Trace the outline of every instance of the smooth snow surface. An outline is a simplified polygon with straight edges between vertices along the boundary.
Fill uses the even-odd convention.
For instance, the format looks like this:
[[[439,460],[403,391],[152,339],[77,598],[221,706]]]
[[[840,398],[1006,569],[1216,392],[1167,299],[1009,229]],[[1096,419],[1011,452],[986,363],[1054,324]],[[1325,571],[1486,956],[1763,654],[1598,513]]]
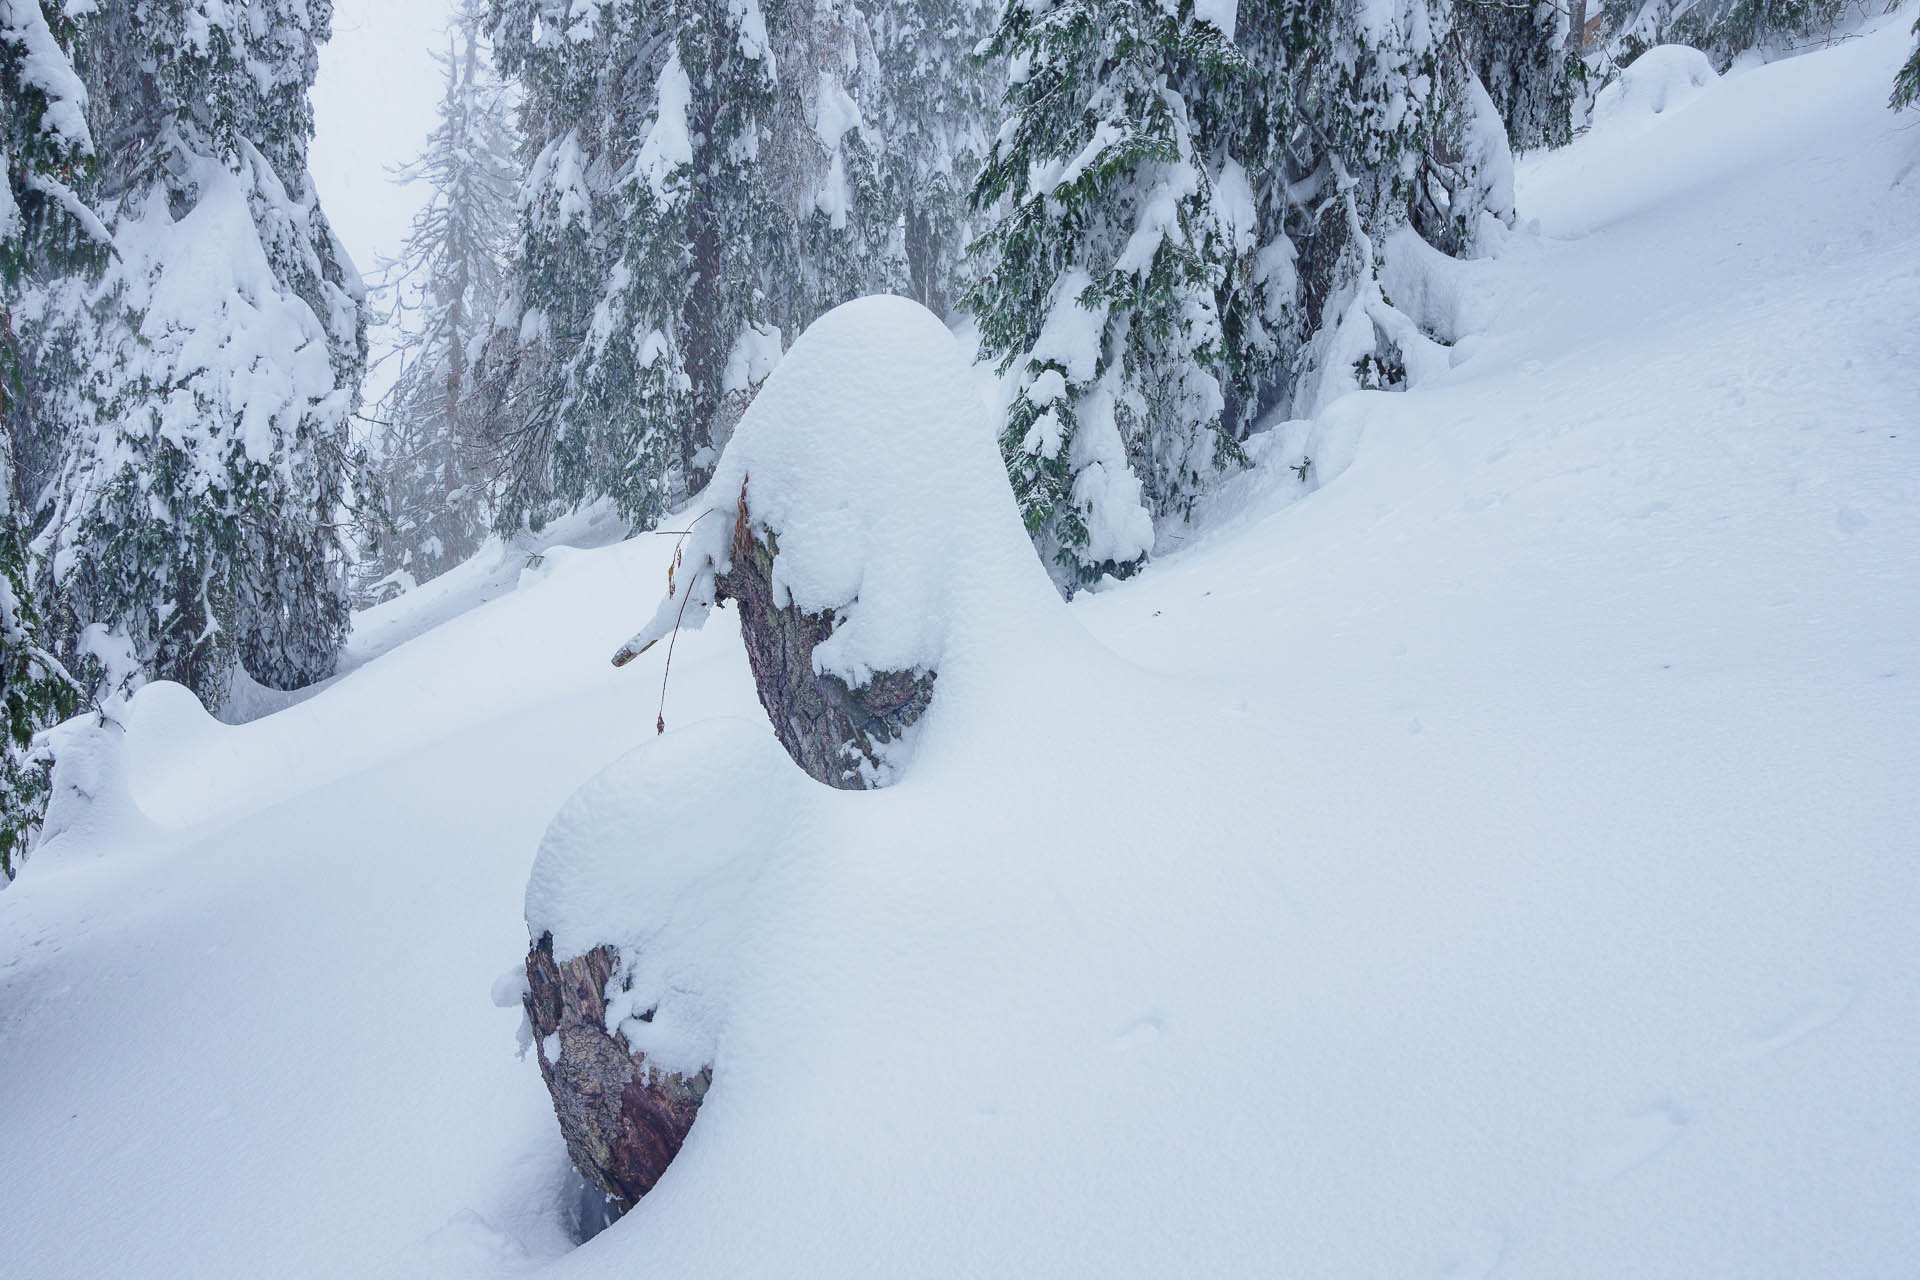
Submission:
[[[1138,579],[994,626],[960,697],[943,680],[910,768],[890,790],[824,794],[772,747],[729,613],[677,639],[659,739],[662,645],[620,672],[605,658],[659,598],[673,537],[548,556],[516,589],[386,650],[301,704],[238,728],[197,717],[157,686],[135,700],[125,782],[145,818],[52,850],[0,896],[0,1243],[7,1277],[1138,1275],[1772,1277],[1909,1275],[1920,1252],[1920,788],[1920,133],[1883,106],[1912,10],[1841,46],[1707,82],[1683,100],[1519,165],[1518,210],[1540,228],[1426,286],[1420,307],[1464,325],[1446,369],[1409,394],[1360,393],[1266,438],[1261,467],[1211,504],[1208,525]],[[681,1159],[636,1211],[576,1249],[565,1155],[533,1063],[514,1058],[517,1013],[491,1001],[549,900],[582,935],[614,927],[656,940],[641,994],[676,1001],[658,1051],[713,1058],[716,1081]],[[522,903],[540,833],[565,806],[579,875],[621,889],[588,909],[566,885]]]

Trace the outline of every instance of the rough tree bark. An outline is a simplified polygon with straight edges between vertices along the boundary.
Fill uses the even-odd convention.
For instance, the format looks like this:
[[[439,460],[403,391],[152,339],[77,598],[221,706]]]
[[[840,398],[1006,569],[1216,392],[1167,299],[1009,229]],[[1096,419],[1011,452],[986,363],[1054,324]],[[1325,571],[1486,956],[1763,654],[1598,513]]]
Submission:
[[[565,961],[556,961],[550,933],[535,941],[526,960],[528,990],[523,1002],[534,1033],[539,1062],[573,1164],[623,1212],[651,1190],[683,1144],[712,1079],[711,1066],[690,1076],[658,1071],[606,1024],[607,988],[622,965],[618,950],[607,944]],[[889,775],[883,750],[919,719],[931,701],[935,672],[884,671],[856,688],[813,669],[813,651],[835,631],[835,610],[812,613],[776,604],[771,571],[778,550],[777,535],[753,533],[743,487],[727,571],[715,580],[716,599],[735,601],[759,698],[785,751],[813,778],[836,788],[855,790],[885,785]]]
[[[533,946],[526,963],[528,990],[523,1002],[533,1030],[541,1075],[548,1086],[571,1161],[584,1177],[626,1211],[653,1187],[682,1145],[711,1082],[710,1067],[690,1076],[658,1071],[606,1026],[606,988],[619,963],[617,951],[605,945],[563,962],[555,961],[550,933]]]
[[[738,602],[741,630],[760,700],[784,749],[813,779],[843,790],[871,789],[888,781],[881,748],[899,738],[924,713],[931,700],[936,672],[884,671],[856,688],[831,675],[813,671],[813,649],[833,634],[836,612],[809,613],[773,602],[772,568],[779,544],[772,532],[758,538],[750,529],[744,486],[732,541],[730,570],[716,580],[716,598]]]

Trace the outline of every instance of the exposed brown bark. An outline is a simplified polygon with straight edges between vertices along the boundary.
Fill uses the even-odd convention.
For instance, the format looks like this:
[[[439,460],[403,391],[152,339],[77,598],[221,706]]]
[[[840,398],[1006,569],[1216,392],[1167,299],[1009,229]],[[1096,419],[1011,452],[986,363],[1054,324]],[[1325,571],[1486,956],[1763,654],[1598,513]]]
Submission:
[[[930,705],[936,672],[884,671],[856,688],[831,675],[816,673],[811,662],[814,649],[834,633],[835,611],[809,613],[773,602],[772,570],[779,543],[771,532],[760,538],[751,531],[744,486],[732,541],[730,570],[716,581],[716,597],[738,602],[743,637],[759,698],[784,749],[812,778],[839,789],[860,790],[884,784],[881,748],[901,736]]]
[[[529,952],[526,964],[528,991],[523,1003],[533,1030],[541,1073],[551,1095],[570,1158],[582,1175],[625,1210],[653,1188],[684,1142],[711,1081],[710,1067],[690,1076],[656,1070],[616,1032],[607,1029],[605,988],[620,964],[617,950],[605,945],[564,962],[555,962],[551,934],[544,934]],[[549,1057],[548,1038],[557,1035],[557,1056]]]
[[[712,1080],[711,1066],[689,1076],[658,1071],[606,1024],[606,988],[621,966],[618,950],[606,944],[564,962],[556,962],[550,933],[536,940],[526,960],[528,991],[523,1002],[536,1039],[539,1062],[573,1164],[624,1211],[651,1190],[683,1144]],[[922,715],[931,701],[935,672],[886,671],[857,687],[813,670],[813,650],[834,633],[836,611],[809,612],[775,603],[771,571],[779,548],[775,533],[754,534],[743,487],[726,572],[716,579],[716,598],[738,602],[742,633],[760,699],[783,747],[808,775],[835,788],[857,790],[885,784],[883,750]]]

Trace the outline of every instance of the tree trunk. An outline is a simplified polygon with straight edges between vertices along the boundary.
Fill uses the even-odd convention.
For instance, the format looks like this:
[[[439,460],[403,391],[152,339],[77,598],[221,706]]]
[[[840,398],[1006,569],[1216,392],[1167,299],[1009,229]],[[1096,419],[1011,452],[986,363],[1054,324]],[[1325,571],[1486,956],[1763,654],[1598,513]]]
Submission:
[[[771,532],[763,539],[752,534],[744,487],[733,537],[730,570],[716,581],[717,598],[738,601],[743,638],[761,702],[783,747],[800,767],[818,781],[840,789],[857,790],[887,785],[891,771],[884,749],[916,722],[930,704],[936,672],[883,671],[861,686],[851,688],[835,676],[813,671],[812,651],[834,632],[835,611],[812,613],[775,605],[771,571],[779,544]]]
[[[689,1076],[656,1070],[617,1033],[606,1028],[606,989],[619,964],[618,951],[606,945],[560,963],[554,959],[552,934],[544,934],[531,949],[526,962],[528,990],[523,1002],[534,1036],[541,1074],[548,1087],[571,1160],[578,1171],[625,1211],[652,1189],[682,1145],[712,1080],[710,1068]]]

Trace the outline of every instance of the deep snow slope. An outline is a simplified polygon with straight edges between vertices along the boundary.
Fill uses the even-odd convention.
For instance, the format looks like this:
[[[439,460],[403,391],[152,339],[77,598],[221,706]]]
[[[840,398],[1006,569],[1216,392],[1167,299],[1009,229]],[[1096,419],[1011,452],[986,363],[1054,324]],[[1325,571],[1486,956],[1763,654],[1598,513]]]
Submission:
[[[624,774],[746,757],[711,717],[759,718],[729,612],[678,639],[657,743],[662,646],[618,673],[605,658],[653,609],[674,539],[548,553],[511,591],[370,659],[311,699],[244,727],[216,726],[165,686],[142,693],[129,736],[131,787],[146,820],[46,851],[0,899],[0,1263],[9,1277],[665,1275],[1912,1276],[1920,1245],[1920,423],[1920,129],[1883,109],[1912,12],[1833,50],[1621,102],[1575,147],[1521,166],[1520,207],[1541,226],[1411,305],[1466,337],[1450,373],[1409,394],[1349,396],[1316,425],[1278,432],[1202,533],[1139,580],[1075,603],[1057,645],[974,675],[980,696],[930,719],[908,780],[885,793],[833,795],[721,909],[736,926],[713,1092],[681,1160],[638,1212],[570,1251],[565,1158],[537,1076],[488,990],[523,950],[522,895],[540,833],[573,788],[636,745]],[[635,831],[636,889],[669,908],[680,860]]]

